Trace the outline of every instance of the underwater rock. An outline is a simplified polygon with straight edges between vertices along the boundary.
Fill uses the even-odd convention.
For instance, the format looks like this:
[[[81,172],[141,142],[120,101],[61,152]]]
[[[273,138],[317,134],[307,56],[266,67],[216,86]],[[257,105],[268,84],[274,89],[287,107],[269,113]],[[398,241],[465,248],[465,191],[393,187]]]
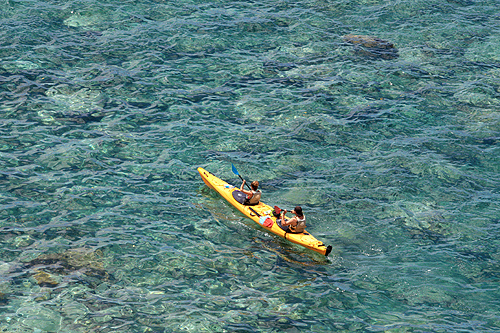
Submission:
[[[369,105],[361,105],[363,106],[358,106],[352,109],[352,111],[344,118],[347,120],[378,120],[380,115],[383,114],[383,110],[380,109],[376,107]]]
[[[13,241],[13,245],[18,248],[26,247],[34,243],[34,240],[28,235],[23,235],[16,237]]]
[[[58,283],[50,274],[40,270],[33,276],[34,278],[40,286],[45,287],[54,287],[58,285]]]
[[[498,107],[500,104],[500,100],[497,98],[495,98],[495,94],[493,94],[482,92],[477,92],[472,89],[464,89],[454,94],[453,98],[457,101],[461,103],[468,104],[477,107],[490,107],[488,106]]]
[[[483,38],[477,38],[468,46],[466,51],[464,55],[465,59],[473,63],[478,64],[491,64],[496,67],[496,65],[500,60],[500,36],[497,34],[492,34],[487,37]]]
[[[40,65],[30,61],[18,60],[14,60],[16,61],[7,62],[3,62],[1,66],[6,70],[8,71],[27,70],[39,69]]]
[[[102,109],[107,100],[107,96],[100,91],[84,87],[74,87],[62,84],[49,88],[45,93],[45,95],[53,100],[58,105],[69,111],[83,113],[93,112]]]
[[[280,77],[278,78],[274,78],[268,79],[267,78],[266,83],[272,84],[276,83],[281,85],[288,86],[302,87],[305,85],[304,84],[301,79],[286,77]]]
[[[454,297],[447,292],[444,288],[441,288],[430,285],[424,285],[422,286],[414,286],[400,290],[395,292],[397,298],[401,299],[411,306],[424,305],[422,304],[433,305],[439,305],[445,307],[449,305],[454,302]]]
[[[42,288],[41,288],[39,292],[34,294],[32,298],[36,301],[45,301],[51,299],[51,295],[52,291],[50,288],[44,287]]]
[[[72,15],[63,21],[64,24],[69,27],[86,27],[90,26],[95,25],[102,19],[97,16],[98,15],[82,15],[78,13],[73,13],[73,15]]]
[[[358,44],[362,46],[370,48],[389,49],[394,48],[394,46],[391,42],[380,39],[376,37],[374,37],[363,35],[355,35],[349,34],[345,36],[344,35],[344,40],[353,44]]]
[[[412,238],[418,238],[425,239],[437,242],[449,235],[450,235],[449,224],[443,215],[441,211],[427,207],[424,204],[419,207],[408,208],[404,207],[398,207],[401,209],[400,216],[395,218],[395,222],[401,225],[404,229],[408,231]]]
[[[267,61],[263,63],[263,67],[265,71],[271,72],[288,71],[297,67],[297,65],[293,63],[283,63],[272,61]]]
[[[398,51],[391,42],[374,37],[370,36],[362,35],[357,35],[349,34],[343,37],[344,41],[354,45],[355,52],[358,54],[373,57],[385,59],[394,59],[398,57]]]
[[[427,176],[437,177],[437,178],[454,184],[455,183],[462,178],[460,171],[454,166],[450,163],[440,163],[430,162],[422,161],[424,162],[405,163],[404,166],[408,168],[408,171],[420,177]]]
[[[45,91],[45,95],[51,99],[54,103],[55,109],[45,109],[38,111],[38,115],[42,122],[49,124],[53,122],[71,122],[81,124],[100,121],[105,115],[102,111],[107,101],[107,96],[100,91],[82,87],[74,87],[62,84],[50,88]]]
[[[77,271],[84,274],[88,277],[95,278],[99,280],[107,280],[113,277],[105,270],[102,261],[102,253],[100,250],[94,251],[90,249],[79,248],[69,250],[62,253],[43,254],[27,263],[30,266],[45,266],[44,270],[53,270],[58,273],[63,274],[69,274]],[[41,282],[49,285],[49,280],[43,280],[46,276],[40,273],[37,274]],[[100,281],[88,280],[83,281],[93,285]],[[37,278],[35,274],[35,279]]]
[[[90,31],[85,31],[80,33],[80,34],[82,37],[91,38],[96,38],[102,36],[102,32],[100,31],[88,30]]]
[[[489,145],[495,145],[500,139],[500,137],[487,137],[489,138],[485,138],[480,141],[484,144]]]
[[[11,281],[8,280],[12,280],[8,274],[4,274],[8,271],[6,270],[2,270],[0,264],[0,305],[6,304],[10,301],[9,296],[11,293]]]
[[[61,116],[63,117],[54,117],[54,120],[58,121],[62,121],[73,122],[79,124],[85,124],[91,122],[99,122],[103,117],[104,119],[104,114],[103,114],[99,112],[94,112],[96,113],[87,113],[77,114],[79,113],[71,114],[65,114]]]
[[[89,312],[89,310],[86,305],[83,304],[77,301],[72,301],[66,300],[65,305],[60,310],[61,315],[66,318],[70,319],[74,321],[81,318],[85,317]],[[72,293],[76,292],[73,288]]]
[[[6,262],[4,262],[0,261],[0,275],[4,275],[6,273],[10,270],[12,265]]]
[[[29,328],[34,332],[59,332],[61,327],[62,318],[57,312],[50,309],[37,304],[34,305],[21,307],[17,311],[17,313],[21,319],[21,322]]]

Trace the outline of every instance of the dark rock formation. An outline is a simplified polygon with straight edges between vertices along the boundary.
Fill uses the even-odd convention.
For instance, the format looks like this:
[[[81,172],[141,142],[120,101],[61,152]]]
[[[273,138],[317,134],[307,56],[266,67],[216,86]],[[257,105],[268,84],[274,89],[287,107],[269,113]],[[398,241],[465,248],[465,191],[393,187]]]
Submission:
[[[361,35],[355,35],[349,34],[343,37],[344,41],[345,41],[353,45],[356,53],[365,56],[386,59],[394,59],[398,57],[398,50],[394,46],[394,44],[388,41],[380,39],[376,37]]]

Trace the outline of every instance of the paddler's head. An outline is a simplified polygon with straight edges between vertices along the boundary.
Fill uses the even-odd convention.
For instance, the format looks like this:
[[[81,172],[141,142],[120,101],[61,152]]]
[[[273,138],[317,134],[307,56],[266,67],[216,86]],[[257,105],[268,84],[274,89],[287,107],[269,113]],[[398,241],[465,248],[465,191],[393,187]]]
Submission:
[[[295,214],[300,217],[303,216],[302,208],[300,206],[296,206],[294,210],[290,211],[294,214]]]
[[[259,182],[257,181],[253,181],[251,184],[251,186],[253,190],[257,190],[259,185]]]

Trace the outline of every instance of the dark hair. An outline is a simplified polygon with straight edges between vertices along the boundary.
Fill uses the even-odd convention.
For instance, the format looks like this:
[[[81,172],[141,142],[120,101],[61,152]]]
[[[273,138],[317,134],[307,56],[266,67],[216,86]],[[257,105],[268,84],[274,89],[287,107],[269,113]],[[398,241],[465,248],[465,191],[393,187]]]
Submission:
[[[295,213],[299,216],[303,216],[302,208],[300,206],[296,206],[294,210]]]
[[[257,190],[259,185],[259,182],[257,181],[253,181],[251,184],[252,189]]]

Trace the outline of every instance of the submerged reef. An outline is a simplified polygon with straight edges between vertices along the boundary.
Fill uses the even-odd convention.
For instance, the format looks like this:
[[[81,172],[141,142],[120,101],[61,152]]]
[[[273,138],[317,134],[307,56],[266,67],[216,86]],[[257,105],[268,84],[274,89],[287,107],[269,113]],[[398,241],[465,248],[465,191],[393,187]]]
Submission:
[[[58,285],[59,284],[54,278],[52,275],[46,272],[40,270],[33,276],[34,278],[40,286],[54,287]]]
[[[100,250],[94,251],[90,249],[82,248],[71,249],[61,253],[57,253],[43,254],[25,264],[29,267],[34,268],[34,278],[40,286],[56,287],[59,283],[54,275],[47,272],[64,275],[70,275],[76,272],[81,273],[79,279],[83,280],[86,284],[93,285],[99,284],[101,280],[104,281],[112,279],[112,277],[104,268],[102,257],[102,253]]]
[[[386,60],[393,59],[397,58],[399,56],[398,51],[391,42],[375,37],[363,35],[358,35],[348,34],[343,37],[344,41],[345,41],[353,45],[356,54],[370,57],[386,59]]]

